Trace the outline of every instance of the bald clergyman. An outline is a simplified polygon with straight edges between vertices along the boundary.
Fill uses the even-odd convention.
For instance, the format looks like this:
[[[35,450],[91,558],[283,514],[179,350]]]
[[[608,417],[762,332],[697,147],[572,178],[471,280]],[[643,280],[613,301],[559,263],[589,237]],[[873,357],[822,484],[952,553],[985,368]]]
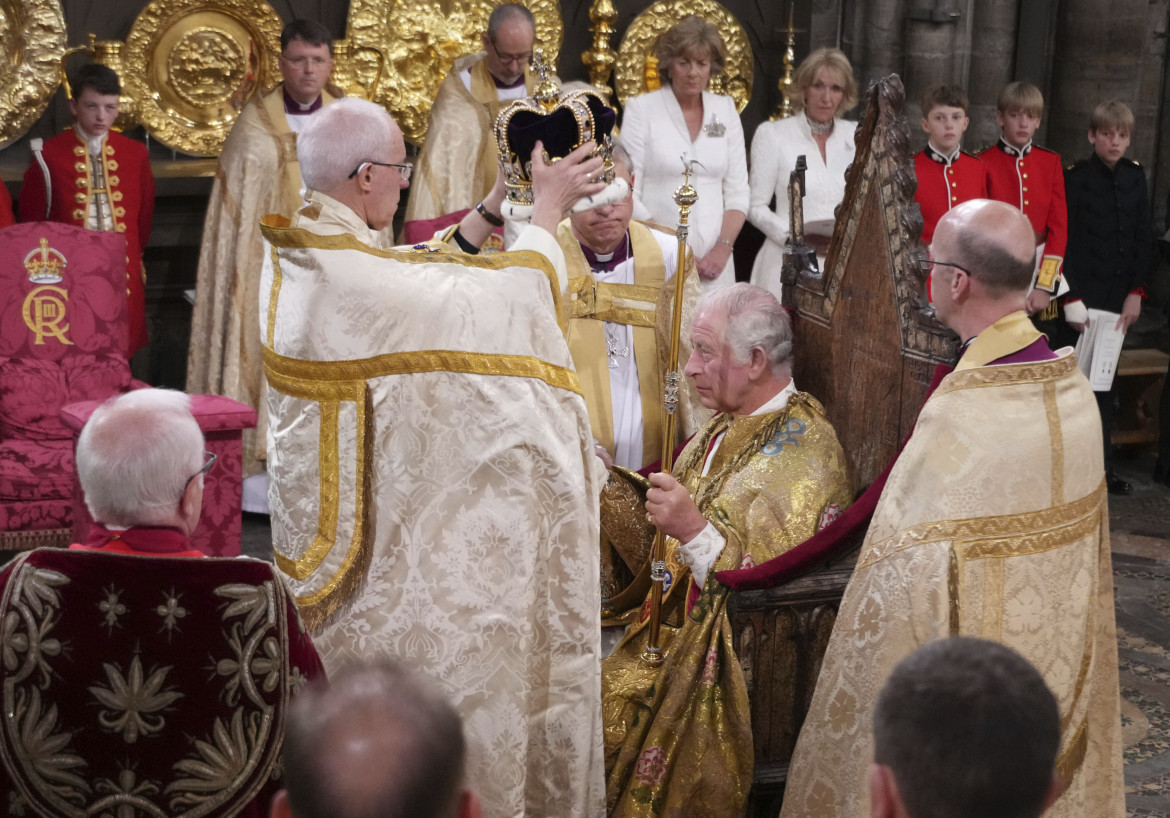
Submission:
[[[955,331],[963,343],[960,360],[923,407],[913,434],[889,476],[839,612],[806,721],[796,746],[782,818],[867,818],[870,814],[868,773],[873,757],[872,714],[880,689],[895,665],[927,640],[956,635],[983,637],[1010,645],[1037,667],[1058,699],[1063,730],[1057,764],[1059,796],[1048,815],[1058,818],[1119,818],[1125,814],[1120,735],[1118,664],[1100,421],[1094,396],[1069,347],[1053,352],[1023,310],[1034,265],[1034,239],[1030,224],[1018,210],[1002,203],[976,199],[955,207],[939,221],[931,248],[930,289],[939,320]]]

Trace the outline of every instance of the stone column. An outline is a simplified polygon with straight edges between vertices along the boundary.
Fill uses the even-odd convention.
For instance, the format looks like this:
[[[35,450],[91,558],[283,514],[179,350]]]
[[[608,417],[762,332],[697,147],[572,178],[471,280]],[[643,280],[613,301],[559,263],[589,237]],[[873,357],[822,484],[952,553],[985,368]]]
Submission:
[[[966,89],[971,105],[969,113],[971,122],[963,143],[965,149],[972,152],[992,144],[998,139],[1000,131],[995,121],[996,101],[1000,90],[1014,79],[1013,75],[1019,10],[1019,0],[981,0],[973,8],[971,41],[973,45]]]

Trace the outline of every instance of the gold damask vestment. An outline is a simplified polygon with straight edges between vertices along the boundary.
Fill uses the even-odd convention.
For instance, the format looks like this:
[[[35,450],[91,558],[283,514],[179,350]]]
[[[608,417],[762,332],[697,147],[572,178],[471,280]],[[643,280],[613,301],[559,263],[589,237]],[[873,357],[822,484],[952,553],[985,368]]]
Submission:
[[[290,129],[284,108],[283,85],[266,94],[253,96],[234,124],[221,153],[203,227],[189,349],[186,392],[223,395],[248,404],[257,411],[257,427],[243,432],[243,477],[262,471],[267,423],[261,339],[257,331],[260,271],[265,247],[260,232],[260,219],[271,212],[291,217],[303,204],[300,192],[302,184],[296,150],[296,134]],[[329,92],[322,92],[324,105],[335,100]]]
[[[589,412],[593,436],[612,454],[615,450],[611,387],[604,325],[606,321],[632,325],[643,421],[643,450],[641,467],[662,457],[663,388],[670,341],[671,311],[675,287],[672,277],[677,267],[677,241],[674,234],[654,225],[630,221],[629,234],[635,275],[632,285],[597,282],[567,219],[558,227],[557,240],[565,254],[569,282],[566,306],[569,320],[567,338]],[[680,369],[691,355],[689,325],[699,297],[699,286],[692,255],[688,252],[685,267],[682,332],[680,339]],[[697,430],[711,415],[700,405],[690,380],[686,378],[680,392],[679,418],[680,442]]]
[[[486,52],[478,52],[458,60],[441,84],[430,112],[425,143],[416,165],[405,213],[405,221],[428,221],[453,212],[473,207],[483,199],[494,185],[498,170],[497,148],[491,128],[499,111],[512,100],[500,100],[486,63]],[[471,66],[471,90],[465,85],[459,73]],[[531,72],[526,70],[526,93],[531,93],[533,82]]]
[[[867,776],[873,753],[872,710],[884,682],[896,663],[927,641],[952,635],[977,636],[1009,644],[1037,667],[1059,701],[1063,732],[1057,767],[1063,793],[1046,815],[1058,818],[1113,818],[1125,815],[1120,736],[1118,665],[1100,420],[1094,397],[1069,349],[1055,360],[983,366],[1026,346],[1037,336],[1021,311],[1008,316],[981,333],[922,409],[915,431],[890,474],[838,614],[809,711],[796,748],[782,815],[786,818],[862,818],[870,814]]]
[[[649,668],[638,659],[646,643],[649,600],[612,655],[603,660],[602,704],[605,735],[608,810],[612,816],[740,816],[752,780],[753,748],[746,684],[734,650],[726,604],[729,592],[714,576],[715,571],[752,566],[796,547],[834,519],[851,501],[845,456],[819,402],[804,393],[794,393],[780,411],[735,418],[717,414],[686,446],[674,469],[675,476],[690,491],[700,510],[727,541],[692,608],[686,609],[692,574],[678,556],[676,540],[667,540],[667,565],[672,579],[663,597],[661,639],[666,661],[659,669]],[[711,442],[726,429],[726,435],[714,455],[706,478],[701,475]]]
[[[327,670],[382,654],[396,656],[438,684],[463,718],[468,744],[468,785],[482,797],[485,815],[590,818],[601,813],[603,797],[600,714],[598,500],[604,469],[592,450],[585,407],[557,317],[562,292],[550,258],[561,254],[551,234],[531,225],[517,240],[523,251],[480,256],[452,253],[436,243],[428,250],[378,249],[377,235],[353,211],[327,196],[314,192],[290,228],[267,219],[263,231],[272,248],[262,275],[260,322],[268,380],[270,504],[277,566],[284,572]]]

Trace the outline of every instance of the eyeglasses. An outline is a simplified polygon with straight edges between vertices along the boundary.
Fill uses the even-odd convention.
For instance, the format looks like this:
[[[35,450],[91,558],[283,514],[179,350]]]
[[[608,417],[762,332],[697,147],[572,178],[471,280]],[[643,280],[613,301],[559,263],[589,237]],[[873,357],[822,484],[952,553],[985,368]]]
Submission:
[[[531,50],[522,54],[508,54],[499,51],[494,41],[489,38],[489,42],[496,57],[501,63],[526,65],[531,61],[533,54]]]
[[[413,167],[413,163],[387,163],[372,161],[366,161],[361,163],[348,175],[347,179],[353,179],[362,169],[366,165],[373,165],[397,168],[403,180],[408,182],[410,180]]]
[[[188,478],[184,486],[181,496],[185,493],[191,482],[197,478],[207,474],[217,461],[217,455],[208,451],[204,451],[204,464],[199,470]]]
[[[929,258],[920,259],[919,263],[924,273],[929,276],[935,266],[943,266],[957,269],[969,276],[973,276],[971,272],[961,265],[954,263],[934,260]]]

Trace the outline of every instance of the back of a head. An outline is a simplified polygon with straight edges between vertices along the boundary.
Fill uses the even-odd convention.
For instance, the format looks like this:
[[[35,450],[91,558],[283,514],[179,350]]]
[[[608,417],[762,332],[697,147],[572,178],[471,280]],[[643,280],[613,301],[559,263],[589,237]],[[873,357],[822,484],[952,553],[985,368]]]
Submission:
[[[203,436],[190,411],[190,399],[185,393],[161,389],[142,389],[123,394],[105,403],[93,413],[79,436],[76,455],[76,466],[87,504],[95,520],[110,525],[124,527],[162,523],[173,515],[188,480],[202,465]]]
[[[120,95],[121,91],[120,81],[116,72],[107,66],[95,63],[90,63],[81,67],[71,76],[69,89],[73,98],[77,100],[88,87],[100,95]]]
[[[385,161],[391,150],[397,126],[385,109],[375,103],[359,98],[345,97],[323,107],[311,116],[298,138],[297,155],[303,180],[308,189],[329,193],[345,183],[354,169],[364,161]]]
[[[462,792],[465,746],[460,717],[439,693],[398,664],[387,662],[346,669],[324,684],[312,686],[295,699],[288,721],[284,749],[287,797],[294,818],[450,818],[456,814]]]
[[[880,694],[874,716],[874,761],[891,769],[909,818],[1039,818],[1050,790],[1060,738],[1060,718],[1057,702],[1038,671],[1022,656],[1002,644],[981,639],[958,637],[930,642],[898,663]]]
[[[962,264],[973,278],[980,282],[992,298],[999,298],[1025,293],[1030,285],[1035,267],[1034,234],[1030,223],[1020,210],[1005,203],[983,199],[973,199],[955,206],[940,220],[931,249],[947,240],[943,236],[953,236],[957,257],[938,259]]]

